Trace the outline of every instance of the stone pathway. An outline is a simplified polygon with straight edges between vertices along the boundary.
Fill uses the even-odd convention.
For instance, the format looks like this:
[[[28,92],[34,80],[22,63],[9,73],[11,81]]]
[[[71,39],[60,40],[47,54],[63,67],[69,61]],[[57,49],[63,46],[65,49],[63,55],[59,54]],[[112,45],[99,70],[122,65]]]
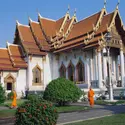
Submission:
[[[10,109],[8,108],[10,107],[1,106],[0,105],[0,110]]]
[[[63,113],[59,115],[58,121],[58,125],[62,125],[73,122],[81,121],[91,119],[93,119],[106,116],[113,115],[111,114],[125,113],[125,105],[113,106],[100,106],[96,105],[95,108],[92,109],[87,111],[82,111],[70,113]]]

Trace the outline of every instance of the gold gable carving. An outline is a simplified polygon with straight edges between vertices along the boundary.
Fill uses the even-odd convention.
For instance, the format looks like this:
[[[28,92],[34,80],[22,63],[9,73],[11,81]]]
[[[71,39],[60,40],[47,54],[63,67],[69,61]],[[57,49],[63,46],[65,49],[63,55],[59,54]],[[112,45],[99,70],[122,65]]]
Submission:
[[[9,73],[4,79],[4,82],[7,83],[9,82],[14,83],[16,82],[16,80],[13,76],[13,75]]]
[[[111,34],[113,38],[117,39],[121,39],[121,38],[115,26],[111,27]]]

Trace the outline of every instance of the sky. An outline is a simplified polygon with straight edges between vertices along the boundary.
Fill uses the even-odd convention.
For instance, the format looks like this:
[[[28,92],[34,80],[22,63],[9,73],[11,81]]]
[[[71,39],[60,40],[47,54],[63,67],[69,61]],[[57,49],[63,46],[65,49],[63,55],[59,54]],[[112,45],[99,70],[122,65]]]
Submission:
[[[16,20],[17,20],[22,24],[28,25],[28,18],[29,16],[32,20],[37,21],[38,19],[38,12],[40,13],[42,17],[50,18],[56,20],[60,18],[65,15],[68,9],[68,6],[70,6],[70,13],[72,16],[76,8],[76,13],[78,21],[83,19],[99,11],[103,8],[104,4],[104,0],[1,0],[0,7],[0,47],[6,47],[6,41],[13,43],[15,32],[16,24]],[[107,0],[107,3],[106,8],[108,13],[109,13],[115,10],[118,0]],[[122,18],[124,25],[125,23],[125,0],[121,0],[120,3],[119,8],[120,14]]]

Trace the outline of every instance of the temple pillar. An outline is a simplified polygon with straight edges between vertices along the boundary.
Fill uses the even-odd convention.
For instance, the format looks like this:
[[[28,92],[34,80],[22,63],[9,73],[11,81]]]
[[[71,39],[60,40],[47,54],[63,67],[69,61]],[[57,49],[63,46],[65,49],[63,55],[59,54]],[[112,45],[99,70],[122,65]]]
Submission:
[[[121,70],[121,82],[123,88],[124,86],[124,58],[123,49],[120,49],[120,58]]]
[[[32,57],[30,56],[26,57],[28,58],[28,62],[27,75],[27,87],[26,88],[30,89],[30,86],[32,86],[32,72],[31,65]]]
[[[91,68],[90,72],[91,76],[90,75],[92,81],[93,79],[93,59],[91,57],[90,62],[90,70]]]
[[[99,88],[102,88],[103,87],[102,80],[102,65],[101,54],[101,50],[99,48],[98,53],[98,80]]]
[[[103,56],[103,69],[104,81],[106,80],[107,76],[107,57]]]
[[[86,77],[85,81],[87,81],[88,85],[88,89],[90,86],[90,70],[89,59],[86,59],[86,71],[85,69],[86,73]]]
[[[118,60],[118,56],[117,54],[116,61],[116,80],[119,80],[119,65]]]
[[[98,56],[96,51],[95,54],[95,80],[98,80]]]

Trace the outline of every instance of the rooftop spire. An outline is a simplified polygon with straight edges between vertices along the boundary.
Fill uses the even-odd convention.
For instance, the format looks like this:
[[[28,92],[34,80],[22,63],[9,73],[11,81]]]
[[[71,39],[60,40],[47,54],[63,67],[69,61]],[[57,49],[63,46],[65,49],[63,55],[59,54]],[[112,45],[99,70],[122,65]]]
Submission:
[[[107,1],[105,0],[104,1],[104,8],[106,8]]]
[[[41,14],[38,12],[38,17],[42,18]]]
[[[6,46],[8,49],[8,41],[6,41]]]
[[[118,2],[116,8],[117,10],[120,3],[120,0],[118,0]]]
[[[40,15],[38,8],[37,11],[38,17],[42,18],[41,13]]]
[[[19,21],[17,19],[16,21],[16,25],[20,25]]]
[[[68,7],[67,13],[69,14],[70,8],[69,4]]]
[[[32,20],[29,16],[28,18],[31,23],[32,21]]]
[[[76,9],[75,7],[74,16],[76,16]]]

